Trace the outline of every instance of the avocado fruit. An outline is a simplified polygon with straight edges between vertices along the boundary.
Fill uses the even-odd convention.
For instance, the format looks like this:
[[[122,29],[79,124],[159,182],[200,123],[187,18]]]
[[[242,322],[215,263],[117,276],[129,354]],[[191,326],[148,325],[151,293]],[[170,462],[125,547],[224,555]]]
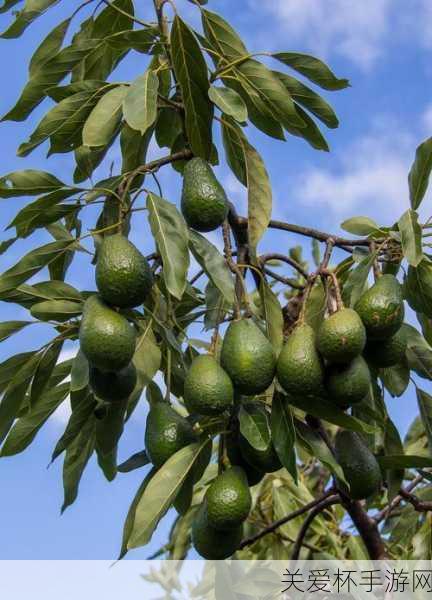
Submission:
[[[370,341],[366,344],[365,355],[368,362],[372,365],[379,368],[387,368],[399,364],[405,360],[407,345],[406,331],[402,327],[391,337],[384,340],[374,341]]]
[[[240,467],[231,467],[226,470],[216,477],[206,492],[207,520],[208,524],[213,528],[219,530],[229,530],[240,525],[246,520],[251,509],[252,501],[246,474]]]
[[[344,364],[348,363],[361,354],[366,344],[366,333],[365,328],[357,312],[352,309],[344,308],[334,313],[322,322],[317,335],[317,348],[320,353],[329,363]]]
[[[255,468],[248,463],[242,456],[239,446],[239,436],[238,432],[231,432],[226,438],[226,443],[227,455],[231,465],[241,467],[246,475],[249,487],[252,487],[260,482],[266,474],[263,471]]]
[[[91,365],[105,372],[119,371],[126,367],[131,361],[135,351],[136,341],[135,331],[124,316],[113,310],[97,295],[92,295],[85,301],[79,333],[80,348]]]
[[[155,467],[159,468],[174,454],[182,448],[197,441],[197,439],[190,422],[185,418],[180,415],[166,402],[158,401],[152,405],[148,414],[146,422],[145,437],[145,448],[148,456]]]
[[[370,372],[367,364],[362,356],[358,356],[348,364],[342,365],[337,364],[329,366],[326,372],[326,377],[325,382],[327,394],[329,400],[344,409],[360,402],[365,398],[370,389],[371,381]]]
[[[276,367],[276,358],[271,344],[259,327],[250,319],[242,319],[231,323],[226,331],[221,350],[221,366],[227,372],[233,383],[236,392],[249,396],[260,394],[270,386],[274,378]]]
[[[99,248],[96,269],[96,284],[100,295],[108,304],[122,308],[133,308],[142,304],[150,292],[153,282],[153,277],[147,260],[127,238],[121,234],[115,234],[105,238]]]
[[[103,372],[95,367],[90,367],[89,378],[89,384],[96,397],[105,402],[116,402],[128,398],[135,388],[137,381],[137,372],[135,367],[132,362],[121,371],[113,372]]]
[[[320,396],[324,391],[324,368],[322,360],[316,349],[316,344],[315,333],[313,329],[310,325],[304,323],[297,326],[290,335],[281,352],[277,364],[277,376],[280,384],[288,394],[297,395],[305,395]]]
[[[209,355],[200,355],[194,359],[186,376],[184,386],[184,400],[189,413],[193,413],[210,416],[220,414],[233,407],[234,395],[233,385],[230,378],[214,357]]]
[[[192,543],[197,552],[204,558],[210,560],[223,560],[228,558],[234,554],[239,547],[243,536],[243,524],[239,525],[227,530],[220,531],[213,528],[208,524],[206,502],[205,500],[198,510],[193,522],[192,529]]]
[[[190,160],[187,164],[184,170],[182,195],[181,200],[181,210],[186,222],[189,227],[201,232],[207,232],[212,231],[221,226],[228,214],[228,201],[224,190],[218,181],[208,163],[199,157]]]
[[[347,486],[341,485],[343,489],[351,499],[356,500],[366,499],[379,491],[382,482],[381,471],[378,463],[375,457],[362,439],[359,434],[346,430],[339,430],[336,435],[335,446],[336,458],[344,473],[345,478],[350,487],[349,492],[343,488]]]
[[[404,305],[403,301],[402,288],[396,277],[390,274],[380,275],[375,284],[362,295],[355,305],[355,309],[360,316],[366,329],[368,340],[385,340],[393,336],[399,329],[403,323],[404,315]]]

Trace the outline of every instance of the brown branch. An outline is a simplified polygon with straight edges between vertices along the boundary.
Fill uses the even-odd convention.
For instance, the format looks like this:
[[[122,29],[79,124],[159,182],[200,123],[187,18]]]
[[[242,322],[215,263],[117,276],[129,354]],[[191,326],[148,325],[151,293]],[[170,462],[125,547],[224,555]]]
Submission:
[[[256,534],[244,539],[240,544],[239,549],[242,549],[254,543],[263,537],[275,531],[280,527],[292,520],[304,514],[318,505],[323,501],[331,497],[336,498],[340,498],[334,494],[334,489],[327,491],[327,492],[319,498],[307,504],[286,516],[272,523]]]
[[[313,508],[303,523],[292,551],[291,560],[298,560],[300,553],[302,547],[309,528],[316,517],[325,510],[334,504],[338,504],[342,501],[338,495],[336,496],[332,496],[322,501]]]
[[[293,280],[289,278],[283,276],[266,267],[264,267],[263,272],[277,281],[298,290],[304,290],[305,287],[306,286]]]
[[[402,491],[401,489],[399,494],[393,498],[392,502],[374,517],[375,522],[378,524],[390,515],[392,511],[400,505],[403,499]],[[413,480],[403,491],[406,493],[410,494],[424,479],[422,475],[417,475]]]
[[[416,496],[410,493],[403,489],[400,490],[400,495],[406,500],[414,507],[416,511],[421,512],[432,512],[432,501],[422,501]]]
[[[284,262],[288,264],[300,273],[306,280],[309,276],[306,270],[296,261],[290,257],[282,254],[276,253],[270,253],[272,254],[267,254],[259,256],[259,263],[264,266],[266,262],[273,260],[278,260]]]

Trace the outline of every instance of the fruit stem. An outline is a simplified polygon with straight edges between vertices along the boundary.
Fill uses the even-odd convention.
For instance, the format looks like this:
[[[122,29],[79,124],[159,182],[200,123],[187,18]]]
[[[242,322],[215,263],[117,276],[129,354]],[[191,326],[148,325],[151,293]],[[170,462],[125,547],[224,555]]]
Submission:
[[[236,277],[236,288],[234,312],[234,319],[238,321],[241,317],[241,309],[242,295],[248,311],[249,313],[250,311],[247,300],[247,291],[245,287],[244,280],[239,267],[233,260],[232,246],[231,244],[229,223],[226,218],[223,224],[223,230],[224,252],[226,261],[231,271]]]
[[[378,253],[373,263],[373,268],[374,280],[376,281],[381,277],[382,273],[379,264],[378,257]],[[374,240],[373,239],[370,243],[370,250],[371,254],[376,253],[376,244]]]

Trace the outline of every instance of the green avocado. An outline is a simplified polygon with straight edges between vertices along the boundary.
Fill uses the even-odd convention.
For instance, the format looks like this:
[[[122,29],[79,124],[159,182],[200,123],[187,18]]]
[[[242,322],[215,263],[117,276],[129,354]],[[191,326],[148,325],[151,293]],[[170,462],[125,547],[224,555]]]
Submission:
[[[189,412],[205,415],[217,415],[233,407],[234,393],[233,386],[230,378],[214,357],[207,355],[200,355],[194,359],[187,374],[184,385],[184,401]]]
[[[137,373],[134,365],[131,363],[119,372],[103,372],[94,367],[90,368],[89,379],[90,386],[95,395],[101,400],[108,402],[116,402],[128,398],[135,388],[137,381]]]
[[[322,322],[317,335],[317,347],[321,355],[330,363],[345,364],[349,362],[362,353],[366,343],[366,332],[362,322],[358,314],[354,310],[347,308],[343,308],[330,316]]]
[[[229,530],[220,531],[213,528],[208,524],[207,516],[206,501],[199,508],[192,525],[192,542],[197,552],[204,558],[210,560],[223,560],[228,558],[234,554],[239,547],[243,536],[243,525],[233,527]]]
[[[190,422],[179,414],[167,402],[157,402],[151,406],[147,417],[145,435],[145,446],[147,454],[154,466],[158,468],[162,466],[170,457],[182,448],[197,441],[194,431]]]
[[[240,525],[246,520],[251,509],[252,501],[247,478],[245,472],[239,467],[231,467],[219,475],[213,482],[208,489],[206,494],[207,512],[207,522],[213,528],[219,530],[229,530]]]
[[[368,362],[376,367],[383,368],[391,367],[404,361],[406,353],[407,345],[406,333],[402,327],[393,336],[385,340],[369,341],[366,346],[365,352],[365,356]]]
[[[294,395],[321,395],[324,390],[323,386],[324,382],[324,370],[323,363],[316,349],[315,333],[312,327],[307,324],[299,324],[290,335],[280,354],[277,365],[277,373],[278,381],[287,393]]]
[[[85,301],[79,333],[80,348],[91,365],[105,372],[120,371],[129,364],[135,352],[136,336],[133,328],[129,323],[126,318],[106,305],[100,297],[93,295]]]
[[[259,438],[269,441],[265,449],[258,449],[251,445],[247,439],[240,432],[239,437],[239,448],[242,456],[247,463],[256,470],[266,473],[270,473],[279,470],[282,466],[271,440],[270,431],[270,426],[268,413],[262,405],[249,403],[248,408],[249,417],[254,421],[255,426],[260,432]]]
[[[345,430],[339,430],[336,436],[335,445],[336,456],[339,464],[342,468],[346,480],[350,486],[350,491],[345,490],[351,499],[356,500],[366,499],[380,490],[382,480],[380,467],[375,457],[358,434],[354,432]]]
[[[378,278],[375,284],[360,297],[355,306],[355,309],[360,316],[366,329],[368,340],[385,340],[395,334],[402,325],[404,317],[404,306],[403,301],[402,288],[397,279],[392,274],[385,274]]]
[[[250,319],[243,319],[231,323],[226,331],[221,352],[221,366],[229,375],[237,392],[241,394],[250,396],[259,394],[265,391],[271,384],[275,375],[276,359],[272,346],[267,338],[257,325]]]
[[[226,440],[227,455],[231,465],[241,467],[245,473],[248,481],[248,485],[252,487],[261,481],[265,474],[264,472],[251,466],[242,456],[239,446],[239,437],[238,432],[227,435]]]
[[[142,304],[150,292],[153,281],[152,273],[146,259],[128,239],[119,233],[105,238],[99,249],[96,270],[96,284],[102,298],[109,304],[122,308],[132,308]]]
[[[360,355],[346,365],[330,365],[327,370],[325,380],[328,399],[344,409],[362,401],[368,393],[371,385],[371,379],[369,369],[365,360]]]
[[[216,178],[210,166],[202,158],[194,158],[187,163],[184,171],[182,197],[181,200],[181,209],[184,217],[189,227],[201,232],[208,232],[216,229],[221,226],[228,214],[228,201],[224,190]]]

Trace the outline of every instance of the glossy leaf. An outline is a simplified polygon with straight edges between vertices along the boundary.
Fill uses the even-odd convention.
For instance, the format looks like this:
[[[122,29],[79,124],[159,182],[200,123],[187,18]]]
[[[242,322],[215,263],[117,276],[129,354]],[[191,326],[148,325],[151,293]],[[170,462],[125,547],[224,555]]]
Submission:
[[[84,146],[95,147],[107,145],[116,131],[120,122],[122,115],[122,103],[129,89],[125,86],[118,86],[106,92],[98,101],[85,122],[82,133],[82,142]]]
[[[159,84],[159,80],[156,74],[151,70],[147,70],[145,74],[137,78],[132,84],[128,90],[123,102],[123,111],[125,120],[132,129],[140,131],[142,135],[152,126],[156,119],[157,113],[157,101]]]
[[[250,403],[241,405],[238,417],[240,424],[240,431],[242,435],[249,443],[252,447],[259,451],[265,451],[269,446],[271,439],[269,421],[265,409],[258,404]]]
[[[292,476],[296,483],[298,478],[296,462],[295,444],[296,438],[292,413],[288,403],[282,394],[276,393],[273,398],[272,404],[271,421],[271,427],[272,441],[276,451],[282,464]]]
[[[26,196],[32,196],[52,192],[65,187],[63,183],[53,175],[47,172],[27,169],[29,170],[18,171],[12,172],[0,178],[0,198],[8,198]]]
[[[185,111],[185,120],[186,130],[193,153],[205,159],[210,157],[212,146],[212,135],[211,130],[213,114],[213,107],[208,97],[209,83],[207,75],[207,67],[199,45],[192,32],[180,17],[176,16],[171,31],[171,51],[174,70],[181,88]]]
[[[83,304],[77,302],[66,300],[49,300],[34,304],[31,308],[31,312],[32,316],[41,321],[48,321],[52,320],[60,322],[68,321],[72,318],[77,316],[82,313]]]
[[[175,298],[181,299],[186,286],[186,278],[189,265],[189,255],[188,244],[189,238],[187,226],[182,216],[174,205],[151,192],[147,198],[147,205],[150,227],[163,261],[163,277],[168,290]]]
[[[228,88],[222,87],[211,86],[208,93],[211,100],[221,111],[223,113],[233,118],[237,121],[242,123],[246,121],[248,115],[246,106],[243,100],[239,94],[233,90]]]
[[[29,66],[29,72],[30,76],[34,76],[38,70],[43,68],[43,67],[56,53],[60,51],[63,42],[69,26],[71,19],[66,19],[54,28],[46,37],[38,47],[31,58]]]
[[[337,78],[327,65],[320,60],[312,56],[305,54],[290,52],[284,52],[271,55],[276,59],[295,70],[314,83],[325,89],[333,91],[343,89],[349,86],[349,81],[346,79],[341,79]]]
[[[242,56],[248,55],[248,50],[238,35],[229,23],[219,15],[213,12],[206,10],[202,10],[202,23],[205,34],[212,46],[225,58],[230,62]]]
[[[415,160],[411,168],[408,179],[409,185],[411,207],[414,211],[419,207],[425,195],[429,182],[430,175],[432,171],[432,136],[417,147]]]
[[[418,215],[414,210],[408,209],[398,221],[398,228],[401,235],[401,240],[403,253],[409,264],[415,267],[417,267],[423,258],[422,241],[422,229],[418,219]]]
[[[231,307],[235,300],[235,287],[233,277],[224,258],[219,252],[217,248],[202,235],[194,231],[190,231],[190,248],[196,260],[204,270],[209,278],[222,294]]]

